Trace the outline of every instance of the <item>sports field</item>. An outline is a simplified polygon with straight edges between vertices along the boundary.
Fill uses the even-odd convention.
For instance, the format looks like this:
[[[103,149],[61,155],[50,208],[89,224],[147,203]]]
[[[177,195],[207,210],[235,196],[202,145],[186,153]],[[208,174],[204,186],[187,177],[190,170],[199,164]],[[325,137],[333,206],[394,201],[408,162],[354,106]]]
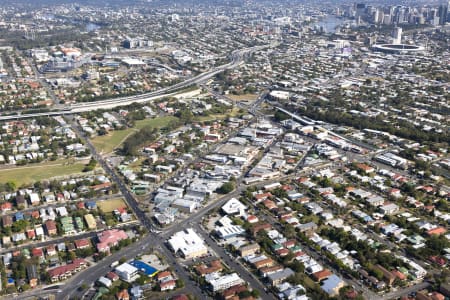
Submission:
[[[0,170],[0,182],[14,182],[19,187],[24,184],[28,184],[46,179],[50,179],[56,177],[66,176],[74,174],[81,173],[84,167],[86,162],[73,161],[67,160],[58,160],[56,161],[34,164],[18,167],[8,168]]]
[[[117,198],[115,199],[100,201],[97,202],[97,205],[100,210],[105,213],[109,213],[114,211],[116,209],[124,207],[128,207],[122,198]]]

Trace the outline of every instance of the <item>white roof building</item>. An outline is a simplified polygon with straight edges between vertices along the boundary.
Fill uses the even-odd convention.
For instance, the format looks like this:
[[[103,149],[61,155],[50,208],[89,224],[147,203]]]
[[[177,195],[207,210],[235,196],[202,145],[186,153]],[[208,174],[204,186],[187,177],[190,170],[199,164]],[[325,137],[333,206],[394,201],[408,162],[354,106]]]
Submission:
[[[61,216],[67,216],[68,214],[66,207],[62,206],[64,207],[59,207],[55,208],[56,212]]]
[[[115,268],[115,271],[119,277],[123,280],[127,282],[132,282],[138,278],[139,276],[138,272],[139,270],[135,267],[127,263],[123,263],[125,264],[120,265]]]
[[[238,225],[230,225],[226,226],[219,226],[215,228],[215,230],[218,235],[221,239],[226,239],[240,235],[244,234],[245,233],[245,229]]]
[[[210,273],[212,274],[207,274],[205,277],[206,281],[211,285],[213,292],[215,292],[226,289],[239,284],[243,284],[245,282],[236,274],[238,273],[234,273],[222,276],[217,273]]]
[[[103,276],[99,278],[98,281],[100,283],[104,285],[104,286],[109,288],[112,285],[112,281],[109,279]]]
[[[191,228],[186,229],[178,232],[173,235],[168,241],[168,243],[175,253],[180,252],[181,255],[186,258],[193,258],[201,256],[206,255],[208,251],[207,248],[203,242],[202,238]]]
[[[237,214],[242,215],[243,213],[247,208],[247,207],[238,200],[234,198],[232,198],[222,206],[222,210],[228,215],[233,215]]]
[[[38,194],[36,193],[33,193],[29,194],[30,199],[30,203],[32,204],[36,204],[40,202],[40,199]]]

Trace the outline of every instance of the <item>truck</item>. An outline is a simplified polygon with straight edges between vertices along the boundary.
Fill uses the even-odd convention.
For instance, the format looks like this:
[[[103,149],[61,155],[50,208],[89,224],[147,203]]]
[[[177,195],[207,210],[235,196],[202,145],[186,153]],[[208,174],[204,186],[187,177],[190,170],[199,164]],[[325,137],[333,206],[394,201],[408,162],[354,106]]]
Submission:
[[[111,263],[110,267],[113,268],[119,265],[119,261],[113,261],[115,262]]]

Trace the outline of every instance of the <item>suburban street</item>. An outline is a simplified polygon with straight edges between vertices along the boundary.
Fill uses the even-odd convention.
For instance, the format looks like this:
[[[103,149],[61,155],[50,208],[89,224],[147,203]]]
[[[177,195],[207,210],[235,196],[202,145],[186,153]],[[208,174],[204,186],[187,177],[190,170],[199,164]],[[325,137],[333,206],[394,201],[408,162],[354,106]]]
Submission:
[[[230,268],[232,270],[236,271],[245,282],[249,283],[251,287],[259,291],[260,295],[263,299],[277,299],[270,293],[266,292],[265,287],[256,277],[238,262],[236,258],[233,257],[226,253],[223,247],[218,245],[216,241],[215,242],[199,223],[194,223],[193,227],[199,235],[200,234],[206,243]]]
[[[242,184],[242,177],[237,183],[237,189],[230,193],[210,202],[207,206],[200,208],[188,218],[164,228],[159,235],[154,233],[158,229],[140,208],[139,204],[123,180],[96,149],[74,121],[70,120],[71,127],[82,139],[91,152],[92,156],[118,186],[119,190],[141,224],[150,232],[137,242],[119,251],[90,267],[90,271],[77,274],[58,290],[58,299],[69,299],[73,297],[81,297],[84,292],[77,289],[84,283],[92,283],[109,271],[111,263],[121,258],[130,259],[146,252],[149,248],[156,249],[164,255],[170,265],[174,266],[176,273],[185,283],[188,290],[200,299],[206,297],[197,284],[192,281],[187,271],[178,266],[177,259],[170,249],[165,245],[165,240],[175,233],[183,228],[192,227],[200,234],[208,245],[230,268],[234,270],[254,289],[258,290],[263,299],[274,299],[273,295],[267,293],[264,285],[248,270],[228,255],[224,249],[216,243],[200,225],[204,216],[212,210],[223,205],[227,201],[234,197],[238,197],[248,186]],[[203,82],[227,68],[231,68],[239,64],[247,53],[261,48],[256,48],[234,51],[231,57],[231,62],[216,69],[199,75],[176,85],[157,92],[138,96],[128,97],[122,100],[134,102],[146,102],[156,97],[160,97],[174,90]],[[109,108],[125,104],[117,99],[112,99],[93,103],[79,104],[71,109],[70,113],[82,112],[86,109]],[[347,279],[350,284],[362,291],[367,299],[377,300],[382,298],[355,280]],[[264,102],[267,92],[260,95],[254,103],[247,108],[250,113],[258,114],[257,107]],[[409,288],[389,293],[393,297],[413,291],[423,286],[427,287],[426,282]],[[261,187],[267,184],[300,175],[301,170],[295,174],[276,179],[259,182],[252,185]],[[321,255],[308,247],[308,253],[318,261],[322,261]],[[96,236],[96,232],[91,232],[76,236],[77,239]],[[66,238],[53,240],[39,243],[39,247],[60,241],[64,241]],[[304,122],[303,118],[278,107],[277,109],[289,114],[294,118]],[[350,152],[350,156],[354,156],[359,161],[371,158]],[[38,295],[47,292],[42,290],[35,290],[26,296]],[[269,223],[275,224],[276,220],[268,216]],[[67,114],[67,110],[61,110],[57,113]],[[98,201],[109,198],[104,197],[95,200]],[[226,97],[221,97],[226,100],[231,100]],[[339,272],[331,267],[333,272]]]

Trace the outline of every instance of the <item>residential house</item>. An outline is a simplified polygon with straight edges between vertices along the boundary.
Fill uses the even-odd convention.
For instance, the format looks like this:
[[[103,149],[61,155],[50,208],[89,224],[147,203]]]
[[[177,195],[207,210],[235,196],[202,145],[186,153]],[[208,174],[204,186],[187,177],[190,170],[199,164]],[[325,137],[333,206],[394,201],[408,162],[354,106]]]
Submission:
[[[240,255],[243,257],[250,255],[252,255],[259,252],[260,251],[260,247],[259,244],[255,243],[252,244],[243,246],[239,248]]]
[[[82,239],[80,240],[75,240],[75,245],[76,249],[85,249],[90,247],[91,246],[89,240],[87,239]]]
[[[385,282],[389,285],[392,285],[396,277],[396,276],[383,267],[384,266],[379,265],[375,265],[373,268],[378,271],[382,273],[383,274],[383,278]]]
[[[97,250],[101,252],[108,252],[111,246],[112,247],[118,245],[119,241],[128,238],[127,234],[122,230],[117,229],[113,229],[111,230],[107,230],[98,234],[97,237],[99,242],[97,244]]]
[[[339,290],[343,287],[345,286],[345,282],[340,278],[337,275],[333,274],[325,280],[324,280],[322,285],[321,287],[330,297],[334,297],[338,295],[339,295]]]
[[[172,279],[173,280],[170,280],[162,282],[159,283],[160,290],[163,291],[172,290],[176,288],[176,281]]]
[[[285,280],[291,276],[295,274],[295,272],[289,268],[286,268],[281,271],[276,272],[268,275],[267,277],[269,282],[274,286],[277,285]]]
[[[86,260],[80,258],[76,258],[72,263],[54,268],[47,271],[52,282],[55,282],[67,279],[77,272],[85,268],[88,264]]]
[[[47,234],[50,235],[56,235],[58,233],[56,228],[56,224],[55,221],[51,220],[47,220],[45,223],[45,229],[47,230]]]
[[[38,284],[38,280],[39,278],[36,265],[32,264],[26,266],[26,271],[28,282],[31,288],[33,288],[37,286]]]
[[[130,297],[128,291],[125,289],[122,290],[118,292],[117,292],[116,296],[117,300],[130,300]]]

